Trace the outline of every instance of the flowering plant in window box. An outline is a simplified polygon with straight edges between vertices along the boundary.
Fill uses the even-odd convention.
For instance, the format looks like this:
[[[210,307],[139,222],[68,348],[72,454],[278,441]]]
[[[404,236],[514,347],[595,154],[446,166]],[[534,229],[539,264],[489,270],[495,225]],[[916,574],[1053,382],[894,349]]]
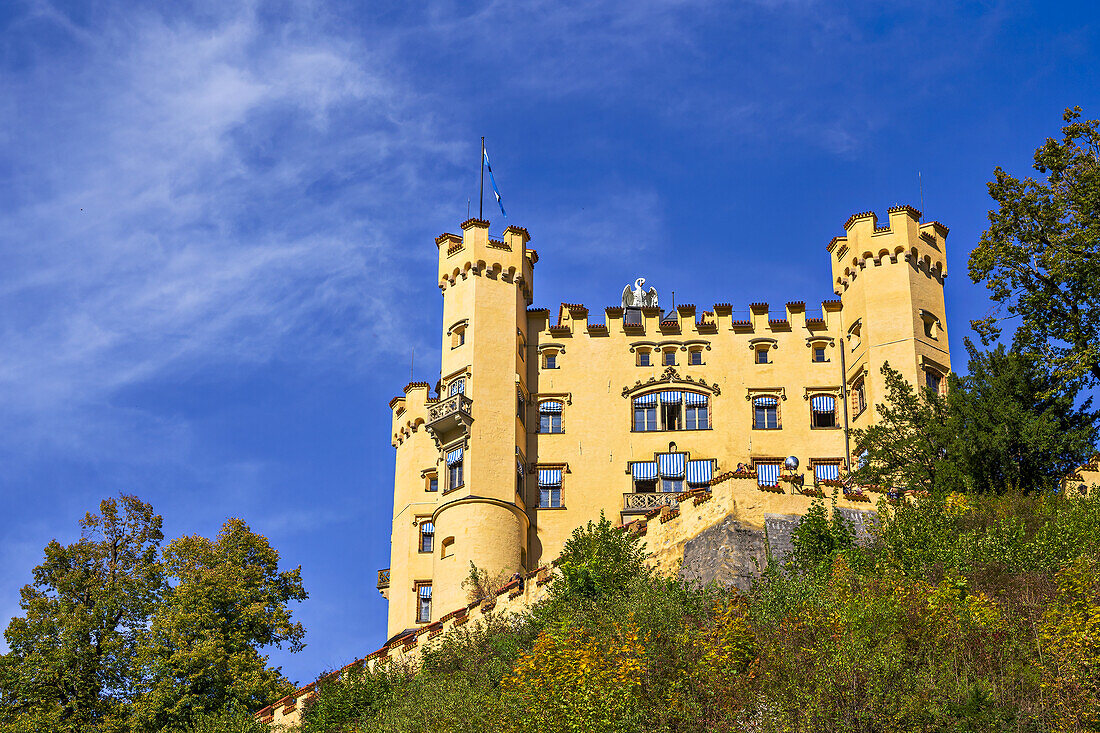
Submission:
[[[844,484],[843,481],[836,479],[825,479],[819,481],[819,485],[826,487],[843,487]]]
[[[758,488],[763,491],[768,491],[774,493],[782,494],[786,493],[781,485],[778,482],[777,484],[768,486],[764,485],[758,484]]]
[[[801,489],[801,493],[806,496],[824,498],[825,495],[823,490],[818,486],[811,486],[809,487],[804,487]]]

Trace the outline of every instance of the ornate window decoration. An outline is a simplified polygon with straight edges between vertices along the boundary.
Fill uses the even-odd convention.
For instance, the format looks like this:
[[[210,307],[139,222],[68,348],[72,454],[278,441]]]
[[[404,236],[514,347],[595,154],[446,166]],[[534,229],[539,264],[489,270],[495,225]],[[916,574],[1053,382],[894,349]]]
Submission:
[[[465,344],[465,335],[468,323],[468,319],[462,319],[454,324],[448,329],[447,333],[450,338],[451,344],[451,348],[455,349]]]
[[[942,323],[938,317],[925,309],[919,309],[918,314],[923,324],[924,334],[927,337],[934,340],[939,340],[939,334],[942,333]]]
[[[858,349],[861,343],[862,319],[858,319],[849,327],[847,337],[850,346],[849,350],[853,352]]]
[[[946,377],[949,371],[945,366],[923,355],[919,359],[921,368],[924,373],[924,387],[935,394],[942,396],[946,391]]]
[[[830,361],[828,357],[828,349],[834,348],[834,341],[831,337],[817,336],[811,336],[806,339],[806,343],[811,352],[811,361],[817,363],[822,363]]]
[[[778,349],[778,343],[776,339],[764,337],[749,339],[749,347],[754,353],[754,361],[758,364],[767,364],[772,362],[771,352]]]
[[[705,379],[688,376],[681,376],[674,367],[668,367],[659,375],[651,377],[644,381],[638,380],[632,386],[624,387],[622,391],[622,397],[631,397],[651,388],[668,384],[677,384],[687,388],[711,394],[716,396],[721,394],[721,390],[717,383],[708,384]]]

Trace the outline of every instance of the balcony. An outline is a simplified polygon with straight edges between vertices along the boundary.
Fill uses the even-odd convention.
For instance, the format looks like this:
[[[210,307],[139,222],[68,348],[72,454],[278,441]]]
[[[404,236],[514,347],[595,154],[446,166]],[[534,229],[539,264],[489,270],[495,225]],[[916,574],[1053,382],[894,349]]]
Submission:
[[[444,445],[467,431],[472,421],[471,411],[472,401],[463,394],[457,393],[429,406],[427,427],[439,445]]]
[[[653,509],[668,506],[674,509],[678,507],[678,494],[669,492],[656,492],[652,493],[623,493],[624,501],[622,515],[628,515],[643,514]]]
[[[386,592],[390,586],[390,568],[386,568],[378,571],[377,586],[378,591],[385,597],[389,598]]]

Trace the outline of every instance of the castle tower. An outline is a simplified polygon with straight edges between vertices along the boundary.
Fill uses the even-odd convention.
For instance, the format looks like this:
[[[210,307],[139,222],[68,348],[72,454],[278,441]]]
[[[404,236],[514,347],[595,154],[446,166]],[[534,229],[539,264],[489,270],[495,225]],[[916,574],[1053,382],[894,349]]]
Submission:
[[[492,574],[524,569],[529,523],[516,476],[525,468],[527,406],[529,399],[526,359],[526,307],[532,303],[532,269],[538,253],[525,247],[530,235],[522,227],[507,227],[501,241],[489,239],[489,222],[472,218],[462,224],[463,235],[445,234],[438,237],[438,283],[443,295],[442,357],[438,398],[428,396],[426,384],[412,383],[391,405],[396,449],[395,498],[388,595],[390,635],[431,620],[466,604],[462,581],[468,576],[471,562]]]
[[[946,227],[938,222],[920,223],[921,212],[909,206],[896,206],[888,209],[889,225],[879,227],[873,211],[852,215],[845,224],[846,235],[834,238],[826,248],[830,252],[834,289],[842,301],[845,376],[849,397],[850,426],[867,427],[875,418],[874,404],[885,401],[885,384],[880,369],[886,361],[913,384],[943,392],[950,365],[943,286],[946,275]]]

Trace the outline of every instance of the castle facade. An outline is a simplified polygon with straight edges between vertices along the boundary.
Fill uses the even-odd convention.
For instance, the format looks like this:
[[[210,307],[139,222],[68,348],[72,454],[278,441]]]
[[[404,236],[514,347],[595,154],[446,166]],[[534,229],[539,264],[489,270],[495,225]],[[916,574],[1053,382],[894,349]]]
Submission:
[[[492,574],[524,573],[554,559],[574,528],[601,514],[624,522],[662,507],[675,507],[680,498],[730,472],[751,473],[762,490],[780,492],[805,490],[779,480],[786,457],[798,458],[806,487],[839,479],[854,459],[849,430],[869,425],[885,393],[880,368],[887,361],[913,383],[942,391],[950,365],[943,294],[947,228],[908,206],[891,207],[885,227],[871,211],[853,215],[827,247],[833,291],[838,297],[808,311],[804,302],[789,302],[781,312],[757,302],[740,318],[729,303],[698,312],[693,304],[664,311],[642,279],[624,289],[621,306],[605,308],[602,319],[580,304],[561,304],[556,313],[532,307],[536,254],[526,230],[510,225],[498,241],[489,237],[489,222],[472,218],[461,225],[462,234],[439,235],[437,281],[443,296],[442,360],[439,383],[412,382],[392,402],[392,443],[396,449],[390,568],[380,571],[378,586],[389,601],[389,635],[437,622],[440,614],[465,605],[470,562]]]

